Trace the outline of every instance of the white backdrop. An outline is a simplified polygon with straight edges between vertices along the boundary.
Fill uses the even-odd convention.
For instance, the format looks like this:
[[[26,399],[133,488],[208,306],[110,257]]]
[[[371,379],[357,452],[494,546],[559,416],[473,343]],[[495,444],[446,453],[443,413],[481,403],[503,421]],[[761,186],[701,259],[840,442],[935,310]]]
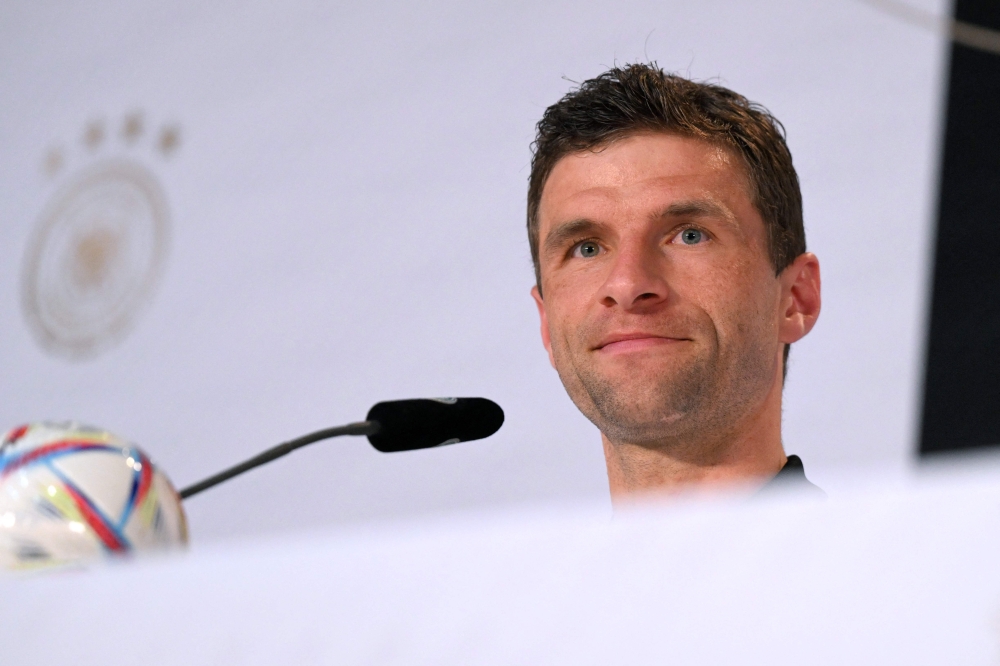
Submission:
[[[945,46],[943,40],[852,0],[581,1],[476,3],[176,2],[38,2],[0,5],[0,429],[39,418],[75,418],[107,427],[139,442],[181,487],[273,444],[313,429],[360,419],[377,400],[420,396],[485,395],[506,409],[505,428],[488,441],[392,456],[376,453],[362,438],[318,444],[190,501],[188,508],[194,540],[433,511],[568,498],[606,498],[607,486],[598,434],[568,401],[539,343],[523,219],[533,123],[568,87],[617,63],[650,59],[699,79],[714,78],[767,106],[784,122],[803,185],[808,243],[822,261],[825,306],[817,329],[793,349],[785,409],[785,449],[803,456],[809,476],[835,494],[839,471],[846,466],[896,470],[914,458]],[[69,361],[41,349],[22,312],[22,276],[30,239],[52,194],[88,164],[117,155],[142,163],[160,179],[171,213],[171,238],[164,271],[148,306],[122,341],[91,360]],[[144,133],[130,145],[119,134],[125,117],[141,111]],[[159,130],[179,127],[179,146],[167,156],[155,148]],[[85,128],[102,121],[105,139],[84,144]],[[940,15],[949,12],[944,0],[909,0]]]

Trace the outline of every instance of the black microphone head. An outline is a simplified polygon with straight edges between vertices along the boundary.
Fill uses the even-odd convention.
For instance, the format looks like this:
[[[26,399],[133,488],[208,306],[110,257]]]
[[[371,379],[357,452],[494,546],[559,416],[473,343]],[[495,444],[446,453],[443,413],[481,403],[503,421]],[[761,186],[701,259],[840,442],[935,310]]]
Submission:
[[[380,452],[395,452],[427,448],[488,437],[498,431],[504,422],[504,414],[499,405],[485,398],[441,398],[437,399],[417,399],[381,402],[374,405],[365,419],[379,423],[379,431],[368,436],[370,443]]]

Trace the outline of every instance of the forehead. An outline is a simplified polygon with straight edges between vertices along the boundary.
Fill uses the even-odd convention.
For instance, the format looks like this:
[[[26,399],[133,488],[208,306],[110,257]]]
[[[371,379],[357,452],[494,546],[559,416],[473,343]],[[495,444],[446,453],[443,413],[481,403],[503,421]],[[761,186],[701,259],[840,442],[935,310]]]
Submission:
[[[661,205],[677,198],[701,198],[722,202],[738,214],[751,204],[748,182],[741,160],[728,148],[701,139],[663,133],[650,133],[629,136],[597,149],[572,153],[563,157],[555,164],[543,188],[539,210],[541,231],[556,218],[574,214],[579,208],[640,207],[647,205]]]

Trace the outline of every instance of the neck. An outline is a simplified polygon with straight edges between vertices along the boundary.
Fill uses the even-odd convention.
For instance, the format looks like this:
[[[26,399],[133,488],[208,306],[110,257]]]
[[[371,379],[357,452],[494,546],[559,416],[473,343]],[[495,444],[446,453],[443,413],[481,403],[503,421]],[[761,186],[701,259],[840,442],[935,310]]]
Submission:
[[[615,505],[644,494],[672,494],[715,487],[743,485],[761,485],[778,473],[787,460],[781,441],[781,381],[779,377],[764,400],[732,426],[724,430],[669,438],[653,443],[612,442],[602,434],[612,500]]]

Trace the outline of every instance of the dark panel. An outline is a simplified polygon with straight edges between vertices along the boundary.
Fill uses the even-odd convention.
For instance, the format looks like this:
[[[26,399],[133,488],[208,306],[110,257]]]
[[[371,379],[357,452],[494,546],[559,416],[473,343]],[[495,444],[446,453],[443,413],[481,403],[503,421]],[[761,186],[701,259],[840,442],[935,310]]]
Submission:
[[[939,200],[937,236],[920,452],[927,453],[1000,444],[1000,55],[952,45]],[[1000,30],[1000,1],[956,0],[956,19]]]

